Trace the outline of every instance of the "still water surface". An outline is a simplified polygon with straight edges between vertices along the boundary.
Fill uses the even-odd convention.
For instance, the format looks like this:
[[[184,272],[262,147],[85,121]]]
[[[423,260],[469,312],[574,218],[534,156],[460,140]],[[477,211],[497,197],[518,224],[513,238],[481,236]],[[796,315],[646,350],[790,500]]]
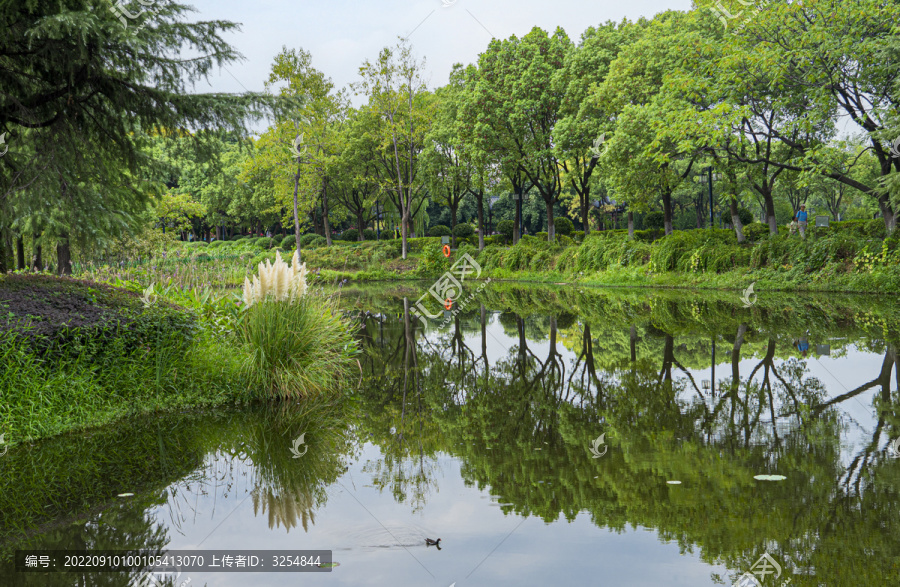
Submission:
[[[763,585],[900,585],[900,462],[890,444],[898,436],[897,309],[894,301],[875,298],[764,296],[755,307],[743,308],[738,295],[492,285],[445,325],[420,323],[408,310],[429,284],[343,290],[342,303],[354,316],[362,345],[360,389],[348,401],[208,411],[139,418],[89,433],[62,437],[8,454],[0,463],[2,585],[137,585],[146,569],[123,573],[52,574],[14,573],[7,566],[15,549],[331,550],[338,566],[329,573],[185,573],[169,584],[230,587],[292,585],[366,586],[731,585],[747,572]],[[302,433],[304,453],[297,459],[291,449]],[[766,552],[778,567],[757,565]],[[425,538],[441,538],[441,549],[426,545]]]

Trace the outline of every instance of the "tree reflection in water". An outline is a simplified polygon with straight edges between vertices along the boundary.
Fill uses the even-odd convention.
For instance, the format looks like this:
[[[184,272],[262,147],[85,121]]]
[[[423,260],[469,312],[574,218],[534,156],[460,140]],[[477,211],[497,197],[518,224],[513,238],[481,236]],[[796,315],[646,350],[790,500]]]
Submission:
[[[603,293],[490,288],[472,308],[456,316],[447,329],[425,329],[409,316],[409,299],[384,301],[385,306],[401,309],[398,318],[391,310],[361,321],[366,352],[363,406],[384,456],[376,481],[419,509],[436,482],[433,478],[439,450],[461,458],[466,481],[491,491],[510,513],[541,516],[546,522],[588,511],[595,524],[622,531],[627,525],[657,528],[661,540],[677,540],[683,550],[698,548],[704,560],[747,571],[765,551],[784,562],[795,586],[853,577],[855,584],[892,584],[900,579],[894,560],[899,552],[897,465],[886,452],[887,438],[897,436],[897,392],[889,389],[896,364],[897,327],[877,329],[878,339],[847,317],[869,312],[882,317],[891,310],[853,307],[844,311],[791,299],[792,313],[781,307],[742,309],[735,301]],[[833,358],[860,350],[883,355],[882,368],[869,383],[838,394],[810,372],[813,359],[796,357],[795,333],[809,330],[812,338],[834,344]],[[873,430],[850,419],[847,403],[874,389]],[[586,447],[603,432],[611,448],[602,459],[593,459]],[[869,434],[859,454],[842,453],[842,438]],[[780,483],[753,480],[757,474],[787,475]],[[712,370],[708,385],[697,385],[706,369]],[[392,439],[383,433],[393,427],[402,432]],[[666,486],[666,480],[681,480],[680,487]]]

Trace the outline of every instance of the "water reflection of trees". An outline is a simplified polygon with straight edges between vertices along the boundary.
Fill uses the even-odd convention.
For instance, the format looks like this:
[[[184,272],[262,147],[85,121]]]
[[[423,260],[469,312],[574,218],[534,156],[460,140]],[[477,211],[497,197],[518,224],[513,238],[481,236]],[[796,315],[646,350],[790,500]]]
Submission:
[[[354,452],[355,437],[350,433],[357,416],[347,401],[324,397],[274,408],[172,415],[124,422],[117,426],[100,429],[84,438],[72,435],[51,440],[42,445],[39,462],[22,450],[3,465],[8,492],[4,493],[0,539],[0,585],[96,585],[114,587],[131,586],[148,572],[147,568],[118,573],[57,573],[39,574],[15,572],[12,565],[14,550],[137,550],[161,553],[169,547],[172,532],[178,532],[194,517],[197,499],[213,497],[213,509],[231,504],[241,489],[250,494],[256,515],[267,515],[269,527],[307,528],[327,498],[326,490],[346,469],[346,462]],[[296,460],[290,450],[294,438],[305,432],[306,455]],[[115,496],[126,490],[136,495],[124,500]]]
[[[536,308],[517,299],[488,311],[486,303],[455,317],[447,329],[425,331],[403,311],[397,328],[386,315],[365,330],[392,333],[381,346],[401,349],[415,360],[381,361],[383,354],[367,345],[367,379],[375,384],[365,392],[365,410],[376,409],[379,430],[388,430],[400,420],[403,438],[375,438],[387,454],[380,484],[410,482],[409,476],[391,482],[385,476],[404,459],[433,462],[439,450],[460,456],[465,477],[498,497],[505,510],[552,520],[588,511],[596,524],[616,529],[636,524],[656,528],[662,539],[677,540],[684,550],[700,545],[703,559],[746,570],[767,550],[795,573],[815,571],[817,579],[797,574],[794,585],[842,584],[839,579],[853,576],[853,584],[885,584],[885,577],[900,578],[887,561],[898,549],[896,521],[898,480],[882,446],[888,429],[897,430],[896,395],[889,390],[897,356],[892,342],[877,345],[845,319],[830,324],[812,321],[808,309],[802,323],[721,303],[698,310],[697,303],[624,303],[613,299],[581,320],[565,310],[525,313]],[[881,371],[867,384],[829,399],[824,384],[809,374],[809,360],[797,357],[793,340],[812,324],[820,340],[844,339],[835,345],[835,355],[854,345],[876,347],[884,354]],[[874,388],[877,426],[862,451],[843,464],[840,448],[846,402]],[[604,459],[592,459],[586,447],[604,431],[611,447]],[[787,482],[755,482],[754,474],[787,473]],[[494,339],[498,327],[514,341],[507,349]],[[705,365],[714,373],[700,382],[694,374]],[[874,564],[869,559],[873,551],[887,556]],[[677,489],[665,484],[667,480],[683,481]],[[413,484],[428,486],[428,480],[419,476]],[[711,354],[719,352],[718,375]],[[422,438],[409,437],[418,430],[428,431]]]

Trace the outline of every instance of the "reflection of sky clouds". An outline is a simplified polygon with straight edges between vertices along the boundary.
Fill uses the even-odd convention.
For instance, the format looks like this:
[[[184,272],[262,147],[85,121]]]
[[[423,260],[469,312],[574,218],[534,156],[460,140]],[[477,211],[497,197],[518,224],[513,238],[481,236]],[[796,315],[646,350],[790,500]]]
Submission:
[[[381,586],[459,585],[464,586],[595,584],[602,577],[603,584],[656,587],[660,585],[711,586],[710,573],[725,574],[725,568],[705,565],[696,554],[680,555],[677,543],[661,543],[655,529],[629,529],[619,534],[596,526],[585,513],[570,522],[562,518],[548,524],[536,516],[524,521],[516,514],[505,515],[490,497],[490,492],[466,486],[461,476],[461,460],[440,455],[439,491],[432,493],[422,510],[414,514],[408,505],[397,503],[389,491],[380,492],[369,484],[370,478],[361,468],[366,462],[383,458],[377,446],[366,444],[358,462],[353,463],[337,484],[330,486],[327,504],[315,512],[315,522],[306,533],[298,527],[286,533],[284,528],[269,529],[265,516],[254,516],[252,505],[243,490],[230,491],[225,499],[225,485],[212,483],[193,495],[197,516],[187,516],[179,532],[171,532],[170,549],[191,549],[204,539],[201,549],[330,549],[340,566],[329,574],[304,574],[300,578],[283,573],[190,573],[191,584],[227,587],[302,585]],[[441,538],[443,549],[425,548],[424,537]],[[395,546],[383,523],[409,550]],[[158,516],[165,524],[167,516]]]

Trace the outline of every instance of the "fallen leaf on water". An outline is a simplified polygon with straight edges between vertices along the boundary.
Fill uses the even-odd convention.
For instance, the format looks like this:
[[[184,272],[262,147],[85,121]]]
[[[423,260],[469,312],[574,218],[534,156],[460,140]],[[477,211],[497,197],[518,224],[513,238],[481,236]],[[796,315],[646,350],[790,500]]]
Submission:
[[[757,480],[772,481],[778,481],[785,480],[787,476],[779,475],[768,475],[762,474],[764,475],[757,475],[753,478]]]

